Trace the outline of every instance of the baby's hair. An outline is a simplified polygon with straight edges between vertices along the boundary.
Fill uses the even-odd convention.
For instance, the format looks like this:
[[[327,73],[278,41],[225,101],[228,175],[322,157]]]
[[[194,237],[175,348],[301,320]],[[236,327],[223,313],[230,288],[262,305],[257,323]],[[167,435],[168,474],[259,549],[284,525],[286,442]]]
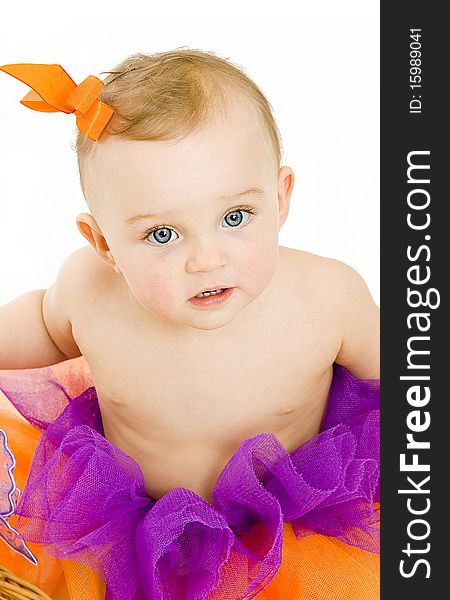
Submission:
[[[269,136],[273,149],[276,165],[280,167],[282,151],[281,140],[270,103],[258,87],[239,66],[210,52],[193,49],[180,48],[172,51],[150,54],[137,53],[126,58],[110,71],[101,72],[109,75],[103,80],[104,86],[99,99],[115,109],[112,117],[99,139],[114,136],[131,140],[165,141],[185,136],[217,115],[225,113],[227,96],[231,91],[240,92],[252,102]],[[81,184],[85,196],[81,168],[96,144],[78,131],[74,149],[77,153]]]

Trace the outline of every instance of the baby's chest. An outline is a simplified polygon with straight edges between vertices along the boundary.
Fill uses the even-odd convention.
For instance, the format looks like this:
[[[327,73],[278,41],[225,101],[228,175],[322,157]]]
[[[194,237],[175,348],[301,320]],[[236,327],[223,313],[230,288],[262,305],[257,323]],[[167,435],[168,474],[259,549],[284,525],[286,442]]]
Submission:
[[[114,350],[110,347],[94,375],[104,416],[129,424],[131,429],[152,425],[153,436],[182,440],[203,441],[210,436],[212,441],[246,438],[262,431],[271,431],[278,434],[291,431],[300,421],[307,427],[317,428],[322,415],[329,382],[321,378],[316,368],[306,360],[276,344],[259,345],[248,342],[230,345],[225,342],[218,346],[186,349],[169,352],[167,348],[133,351],[125,352],[123,345]]]
[[[99,397],[103,418],[135,430],[148,431],[150,423],[153,437],[160,435],[160,439],[204,440],[210,435],[212,440],[248,437],[262,431],[280,432],[294,429],[301,423],[313,430],[320,422],[327,395],[335,349],[317,319],[304,320],[288,315],[286,310],[276,311],[273,317],[257,323],[245,320],[228,335],[198,335],[183,339],[168,338],[165,333],[130,325],[131,319],[122,311],[108,311],[107,305],[94,326],[80,328],[80,347],[90,366]]]

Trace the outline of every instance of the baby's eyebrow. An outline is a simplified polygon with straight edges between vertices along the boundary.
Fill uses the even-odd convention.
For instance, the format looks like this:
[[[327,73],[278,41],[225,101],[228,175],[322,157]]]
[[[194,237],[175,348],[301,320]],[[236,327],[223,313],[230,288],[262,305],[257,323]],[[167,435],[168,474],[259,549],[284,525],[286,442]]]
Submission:
[[[238,200],[243,197],[254,196],[259,196],[264,194],[264,191],[261,189],[256,187],[252,187],[240,193],[230,195],[226,195],[218,197],[218,200],[225,201],[231,201]],[[150,213],[138,214],[131,217],[126,220],[127,225],[132,225],[140,221],[148,219],[155,219],[163,217],[168,215],[173,214],[174,211],[168,211],[161,213]]]

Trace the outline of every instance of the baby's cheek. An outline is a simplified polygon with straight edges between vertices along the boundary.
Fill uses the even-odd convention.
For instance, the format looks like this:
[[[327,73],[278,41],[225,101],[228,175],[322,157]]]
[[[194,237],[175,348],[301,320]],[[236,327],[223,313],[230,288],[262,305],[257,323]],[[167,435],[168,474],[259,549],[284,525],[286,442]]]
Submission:
[[[152,312],[161,313],[171,304],[172,298],[175,294],[173,282],[171,282],[166,271],[152,270],[142,271],[140,276],[134,281],[134,294],[139,303],[146,309]]]
[[[250,278],[253,279],[256,286],[267,285],[271,279],[276,269],[278,253],[278,246],[262,242],[252,244],[250,251],[245,259],[245,265]]]

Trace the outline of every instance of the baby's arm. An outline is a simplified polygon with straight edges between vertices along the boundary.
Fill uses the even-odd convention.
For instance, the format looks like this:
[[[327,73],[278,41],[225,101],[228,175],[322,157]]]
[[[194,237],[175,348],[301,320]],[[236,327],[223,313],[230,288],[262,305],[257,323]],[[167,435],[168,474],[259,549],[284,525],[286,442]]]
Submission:
[[[375,303],[366,284],[360,275],[352,268],[342,263],[336,263],[337,301],[337,313],[342,319],[342,337],[341,346],[335,360],[361,379],[378,379],[380,375],[380,325],[379,308]]]
[[[34,290],[19,297],[0,308],[0,369],[13,369],[36,368],[54,364],[77,356],[81,354],[73,338],[71,326],[67,313],[70,300],[71,274],[75,253],[63,263],[55,283],[46,290]]]

